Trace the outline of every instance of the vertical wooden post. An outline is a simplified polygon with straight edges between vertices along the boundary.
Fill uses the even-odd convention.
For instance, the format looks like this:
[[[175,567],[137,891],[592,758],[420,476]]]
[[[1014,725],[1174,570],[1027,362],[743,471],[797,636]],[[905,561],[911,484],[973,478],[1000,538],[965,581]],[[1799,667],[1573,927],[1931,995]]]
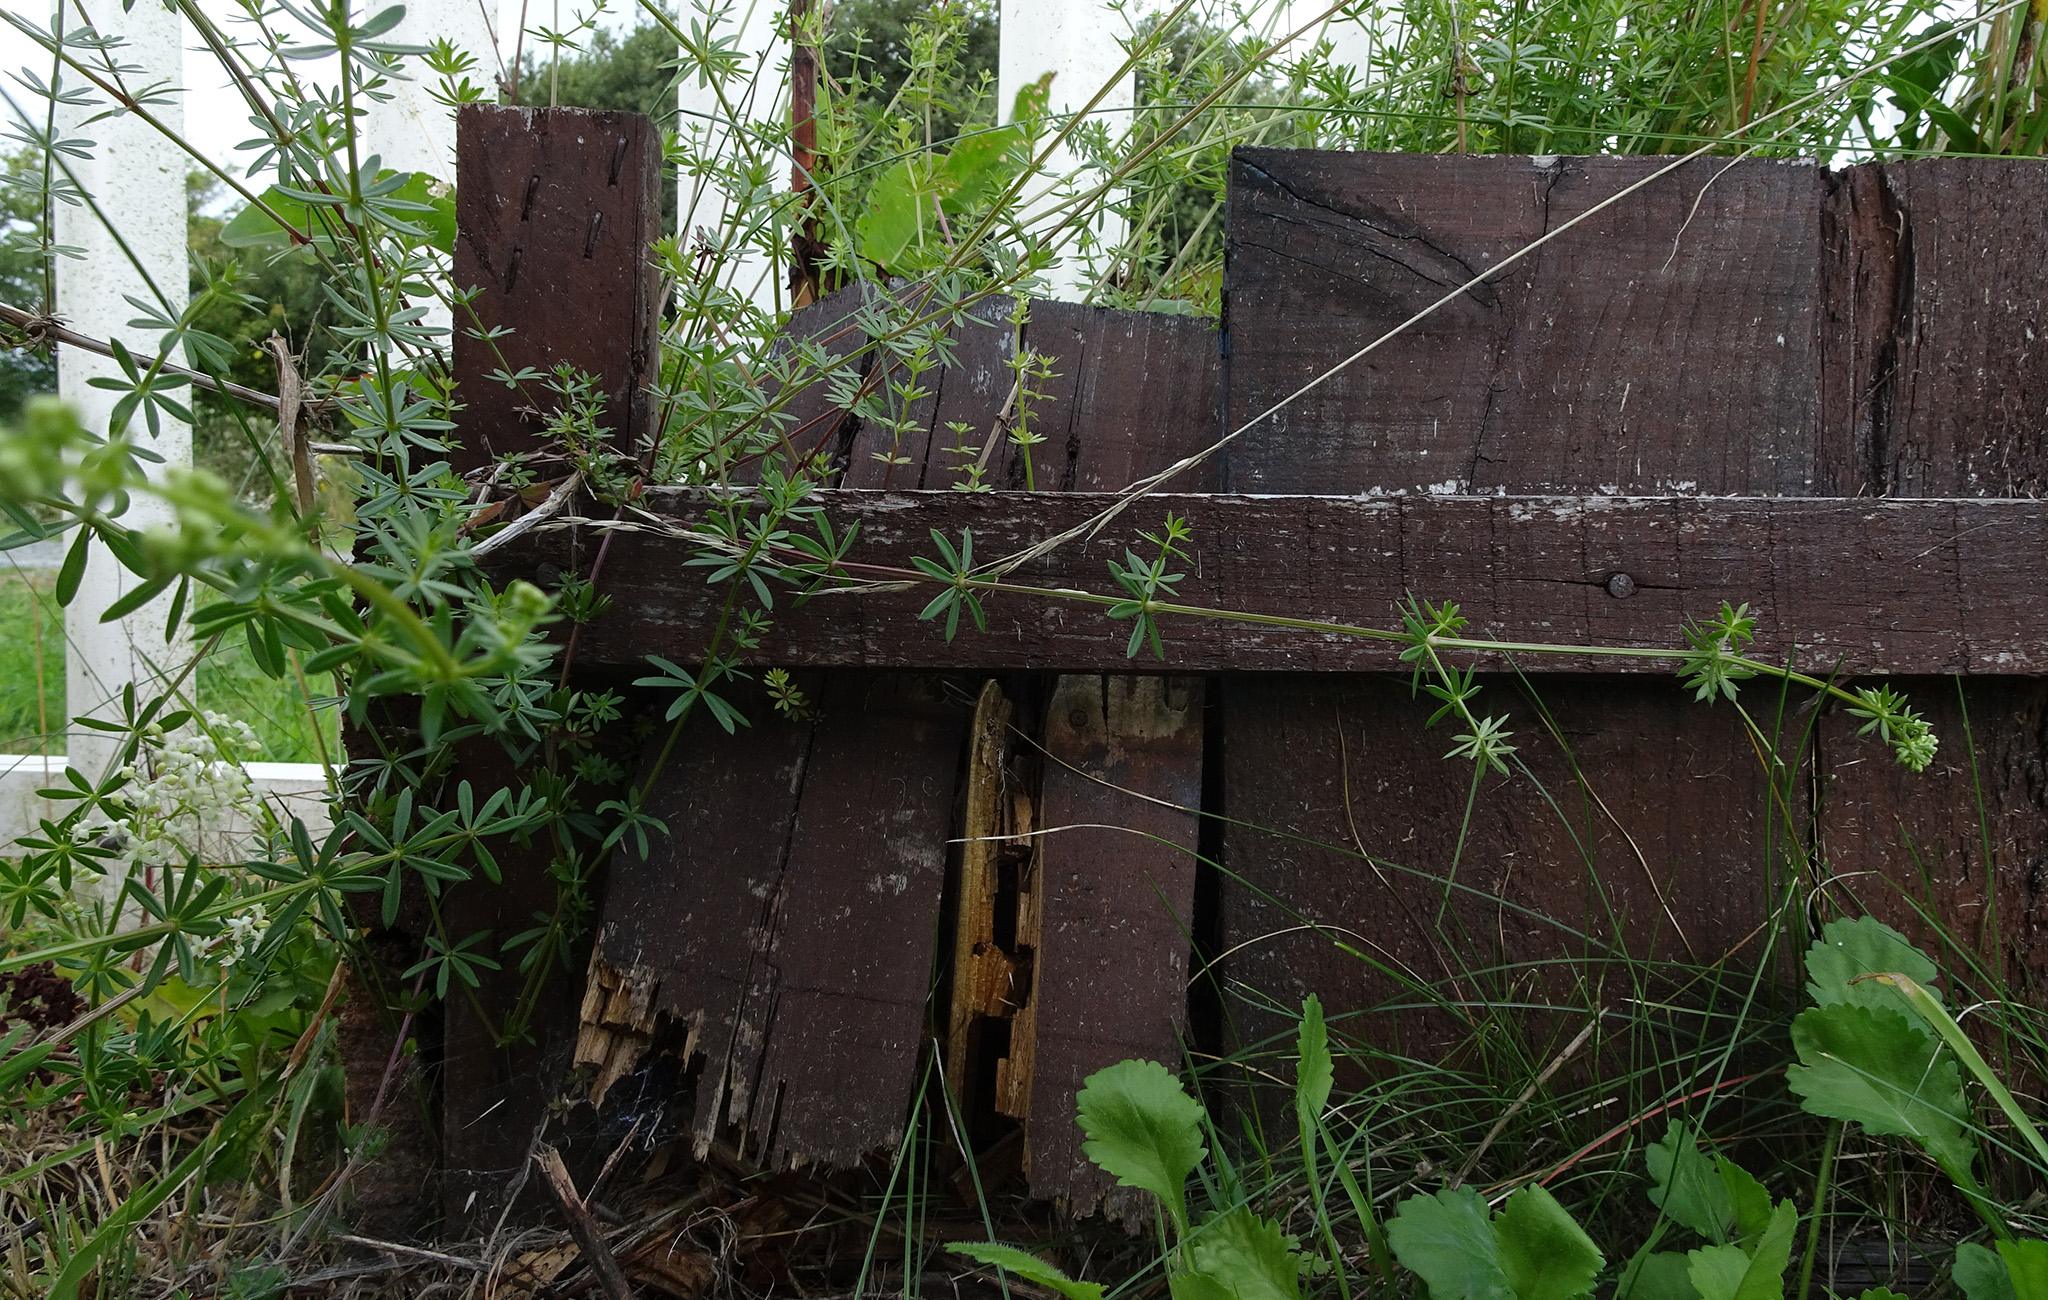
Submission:
[[[455,461],[466,471],[505,454],[545,452],[537,437],[554,405],[545,379],[530,379],[514,386],[492,376],[534,371],[545,377],[562,365],[597,379],[614,445],[631,451],[650,428],[648,388],[658,369],[659,277],[646,252],[660,231],[659,132],[642,115],[579,109],[530,109],[469,106],[458,113],[456,287],[477,292],[456,324],[454,372],[463,406]],[[503,331],[485,340],[479,330]]]
[[[161,335],[129,328],[138,299],[170,318],[182,313],[188,300],[185,159],[171,139],[133,115],[119,112],[84,124],[108,107],[96,93],[87,103],[59,105],[63,134],[88,136],[97,143],[89,158],[69,160],[69,167],[96,207],[56,204],[56,242],[81,250],[81,256],[58,261],[58,308],[74,329],[96,338],[119,337],[145,366],[155,354]],[[162,636],[168,595],[113,623],[101,623],[102,612],[135,584],[112,556],[99,551],[90,558],[82,586],[66,614],[68,715],[117,715],[120,693],[131,681],[143,695],[172,673],[190,647]],[[155,4],[127,10],[115,0],[83,0],[65,26],[73,30],[88,20],[105,33],[123,36],[123,79],[130,88],[181,81],[182,17]],[[67,347],[59,353],[59,389],[93,431],[105,434],[120,393],[88,386],[93,379],[123,377],[115,361]],[[152,436],[138,411],[130,420],[129,435],[164,459],[154,473],[191,463],[190,429],[166,416]],[[96,780],[116,752],[116,738],[76,729],[67,738],[70,765]],[[139,527],[169,518],[167,507],[138,497],[123,522]],[[170,130],[182,130],[183,110],[175,95],[151,110]],[[66,91],[84,89],[78,76],[63,77]],[[117,891],[123,881],[109,874],[104,887]]]
[[[596,381],[613,444],[630,451],[652,432],[648,387],[658,374],[659,279],[647,254],[661,227],[658,133],[648,118],[630,113],[469,107],[458,115],[458,232],[454,265],[457,288],[474,288],[475,322],[458,321],[454,372],[463,408],[454,459],[464,470],[477,470],[509,452],[533,456],[543,478],[563,475],[539,433],[556,400],[546,381],[530,380],[515,388],[492,376],[570,366]],[[579,980],[564,974],[533,1016],[534,1041],[504,1048],[465,999],[451,999],[446,1010],[443,1114],[444,1204],[452,1221],[494,1212],[521,1164],[568,1060]],[[458,935],[487,929],[500,939],[555,906],[547,847],[500,851],[503,884],[452,895],[446,920]],[[476,758],[468,777],[481,788],[494,789],[520,781],[517,757],[493,750]],[[523,979],[507,970],[480,987],[476,1004],[495,1023],[511,1010]],[[477,330],[505,331],[480,340]]]
[[[1056,125],[1085,108],[1106,83],[1115,82],[1092,111],[1108,123],[1113,137],[1129,129],[1129,111],[1135,104],[1135,73],[1119,73],[1127,54],[1118,38],[1124,17],[1093,0],[1074,5],[1053,22],[1034,0],[1004,0],[1001,6],[998,89],[1000,113],[1010,115],[1018,93],[1041,77],[1051,73],[1048,109]],[[1094,257],[1070,243],[1048,274],[1048,296],[1066,301],[1081,301],[1128,235],[1128,221],[1102,203],[1102,214],[1093,224]],[[1102,179],[1064,144],[1046,159],[1044,181],[1025,193],[1025,213],[1047,208],[1060,192],[1093,187]]]

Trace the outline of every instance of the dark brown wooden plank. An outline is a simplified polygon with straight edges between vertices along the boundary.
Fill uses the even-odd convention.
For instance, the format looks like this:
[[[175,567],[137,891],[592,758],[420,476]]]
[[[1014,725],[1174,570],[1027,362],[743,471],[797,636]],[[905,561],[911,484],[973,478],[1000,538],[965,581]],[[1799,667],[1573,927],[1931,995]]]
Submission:
[[[1239,492],[1532,492],[1609,490],[1774,494],[1811,491],[1821,273],[1819,206],[1825,175],[1809,165],[1703,159],[1658,179],[1465,294],[1244,432],[1229,449],[1227,486]],[[1236,430],[1421,310],[1560,225],[1665,165],[1666,159],[1461,157],[1244,149],[1234,155],[1228,222],[1226,426]]]
[[[615,446],[634,452],[650,418],[647,389],[658,367],[659,277],[646,251],[661,232],[659,130],[639,114],[569,108],[539,109],[471,105],[458,112],[457,229],[453,265],[454,284],[477,292],[455,320],[454,372],[464,406],[453,459],[466,470],[508,453],[546,451],[536,440],[552,406],[544,382],[530,380],[512,388],[488,376],[531,367],[545,376],[561,365],[598,378]],[[481,340],[479,330],[506,330]]]
[[[1031,887],[1038,919],[1027,1032],[1033,1037],[1025,1162],[1033,1194],[1087,1214],[1112,1194],[1112,1181],[1083,1157],[1074,1099],[1087,1075],[1121,1060],[1147,1057],[1177,1069],[1182,1061],[1189,957],[1194,929],[1195,849],[1202,795],[1204,682],[1190,677],[1063,676],[1047,704],[1038,850]]]
[[[1465,1037],[1458,1015],[1421,1010],[1434,1002],[1540,1001],[1540,988],[1578,1005],[1598,1005],[1620,954],[1706,963],[1742,952],[1770,904],[1762,836],[1765,790],[1733,713],[1696,704],[1681,692],[1566,677],[1541,682],[1541,709],[1508,678],[1482,677],[1485,710],[1508,716],[1526,770],[1484,778],[1466,827],[1471,765],[1446,760],[1447,732],[1424,728],[1434,702],[1412,697],[1405,678],[1350,676],[1223,678],[1224,789],[1230,819],[1224,830],[1223,938],[1234,1040],[1254,1042],[1285,1024],[1260,1008],[1295,1005],[1314,992],[1338,1015],[1391,1003],[1404,1009],[1361,1028],[1378,1046],[1432,1060]]]
[[[971,700],[943,679],[838,675],[823,694],[783,871],[769,898],[764,941],[740,1036],[743,1047],[758,1033],[758,1068],[746,1089],[735,1071],[726,1112],[735,1123],[747,1106],[757,1147],[772,1163],[841,1166],[899,1142],[927,1036],[927,1000],[935,973],[936,932]]]
[[[1962,977],[1967,962],[2010,982],[2013,993],[2037,993],[2048,984],[2048,937],[2042,933],[2048,887],[2041,870],[2048,839],[2048,687],[2035,680],[1966,683],[1960,693],[1954,680],[1924,679],[1900,684],[1943,740],[1935,762],[1924,774],[1905,773],[1872,752],[1850,719],[1831,717],[1819,738],[1821,794],[1818,832],[1824,891],[1849,915],[1865,910],[1895,926],[1926,947],[1946,971]]]
[[[2037,160],[1974,159],[1872,164],[1839,175],[1830,207],[1837,235],[1833,272],[1838,334],[1832,368],[1847,384],[1830,392],[1831,420],[1851,429],[1859,460],[1838,470],[1829,492],[1910,496],[2035,496],[2048,485],[2048,317],[2042,308],[2048,279],[2036,254],[2048,225],[2048,164]]]
[[[877,385],[876,396],[891,420],[862,419],[851,441],[843,486],[886,488],[943,487],[966,477],[955,473],[963,459],[951,450],[961,437],[949,425],[963,424],[976,445],[997,427],[1009,388],[1013,331],[1007,320],[1012,300],[1002,296],[977,303],[944,328],[944,351],[951,359],[920,377],[924,397],[906,400],[900,391]],[[897,363],[890,372],[896,384],[909,385],[908,373]],[[907,307],[916,308],[923,300],[913,294],[903,296]],[[916,314],[930,314],[929,306]]]
[[[1460,601],[1478,637],[1618,647],[1674,647],[1686,618],[1711,616],[1722,601],[1748,603],[1761,621],[1755,653],[1817,671],[2010,674],[2040,673],[2048,662],[2048,511],[2035,502],[1651,497],[1258,497],[1158,494],[1126,510],[1092,539],[1072,542],[1011,575],[1012,582],[1105,595],[1117,591],[1105,564],[1172,510],[1195,529],[1180,597],[1189,605],[1387,628],[1396,625],[1396,603],[1407,593]],[[934,625],[917,620],[931,590],[824,596],[784,613],[754,659],[786,665],[1063,670],[1398,671],[1397,647],[1382,641],[1194,617],[1167,617],[1168,659],[1127,661],[1120,626],[1093,607],[1049,597],[998,594],[987,601],[991,629],[945,642]],[[973,530],[977,560],[992,560],[1093,518],[1113,500],[1104,495],[830,491],[817,498],[841,528],[860,525],[855,560],[884,575],[907,571],[912,556],[935,554],[929,533]],[[723,594],[677,574],[678,538],[644,531],[615,536],[606,580],[615,607],[584,630],[578,654],[588,664],[635,664],[648,652],[689,659]],[[1669,662],[1530,654],[1519,661],[1526,671],[1667,672]],[[544,562],[577,543],[568,527],[506,548],[506,572]],[[676,521],[691,517],[688,492],[651,493],[648,508]]]
[[[2034,252],[2048,233],[2048,164],[2017,160],[1947,160],[1862,166],[1841,174],[1836,189],[1835,352],[1831,423],[1848,431],[1830,490],[1914,496],[2027,496],[2048,488],[2048,321],[2048,269]],[[2011,983],[2008,990],[1979,988],[1985,996],[2038,994],[2048,976],[2040,864],[2048,855],[2048,683],[2017,679],[1905,684],[1944,742],[1933,767],[1917,777],[1872,761],[1848,721],[1834,717],[1821,734],[1819,842],[1828,893],[1848,907],[1865,907],[1929,946],[1946,970],[1959,971],[1969,957]],[[1943,932],[1965,952],[1943,953]],[[2007,599],[1986,591],[1973,604]]]
[[[970,708],[941,678],[842,673],[819,692],[817,721],[800,725],[764,717],[735,737],[700,726],[677,764],[658,781],[649,807],[671,830],[644,862],[627,853],[614,866],[584,1018],[582,1062],[597,1066],[600,1086],[631,1070],[666,1022],[682,1030],[684,1058],[700,1062],[692,1107],[699,1149],[730,1130],[765,1164],[844,1166],[897,1142],[917,1083],[959,760]]]
[[[1897,555],[1892,521],[1811,514],[1796,502],[1667,501],[1667,527],[1576,522],[1617,494],[1808,494],[1816,461],[1822,289],[1821,173],[1809,167],[1703,160],[1651,182],[1579,223],[1289,403],[1290,396],[1445,295],[1665,164],[1655,159],[1472,159],[1252,152],[1234,171],[1227,285],[1226,421],[1233,429],[1286,401],[1232,445],[1228,484],[1261,491],[1419,493],[1395,564],[1418,594],[1458,601],[1479,625],[1516,637],[1587,644],[1667,642],[1684,615],[1705,615],[1724,598],[1761,607],[1772,655],[1862,658],[1841,622],[1893,622],[1843,612],[1842,581],[1873,553]],[[1612,997],[1613,956],[1744,967],[1782,851],[1769,783],[1731,716],[1691,705],[1671,681],[1578,682],[1551,676],[1487,682],[1482,712],[1508,715],[1520,748],[1512,775],[1483,779],[1466,817],[1472,776],[1401,679],[1224,680],[1221,719],[1226,801],[1221,930],[1234,1039],[1255,1042],[1287,1025],[1267,1009],[1315,991],[1339,1014],[1392,1002],[1401,1009],[1356,1027],[1372,1044],[1436,1058],[1472,1037],[1461,1004],[1526,1008],[1490,1030],[1490,1056],[1525,1061],[1531,1077]],[[1561,512],[1508,503],[1488,514],[1423,498],[1454,492],[1560,492],[1582,499]],[[1656,997],[1696,1002],[1700,987]],[[1697,582],[1715,570],[1733,587]]]

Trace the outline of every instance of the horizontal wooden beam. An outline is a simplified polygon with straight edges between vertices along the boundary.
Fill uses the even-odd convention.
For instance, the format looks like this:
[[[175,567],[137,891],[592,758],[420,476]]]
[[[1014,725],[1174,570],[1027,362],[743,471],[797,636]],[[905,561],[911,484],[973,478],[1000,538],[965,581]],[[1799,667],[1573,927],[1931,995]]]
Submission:
[[[1390,629],[1404,594],[1458,602],[1472,622],[1468,635],[1523,642],[1642,648],[1678,646],[1685,619],[1710,617],[1723,601],[1748,604],[1759,620],[1755,654],[1818,672],[2013,675],[2048,674],[2048,508],[2036,501],[1697,497],[1340,497],[1160,495],[1137,501],[1092,537],[1074,540],[1010,575],[1010,582],[1107,594],[1117,591],[1106,564],[1129,547],[1152,552],[1137,536],[1174,511],[1194,528],[1178,598],[1184,604]],[[990,670],[1331,672],[1400,670],[1398,647],[1380,640],[1201,617],[1165,618],[1166,660],[1124,657],[1128,623],[1112,622],[1099,605],[1005,593],[987,597],[988,631],[966,625],[951,644],[917,615],[936,589],[817,596],[800,607],[778,592],[774,628],[748,661],[788,666]],[[1091,520],[1116,500],[1105,495],[827,490],[816,498],[841,530],[857,522],[861,538],[849,558],[867,565],[907,569],[912,556],[937,556],[930,534],[972,532],[976,562],[992,561]],[[682,562],[695,546],[656,530],[613,533],[598,584],[611,606],[577,638],[579,664],[634,665],[651,653],[684,663],[700,658],[726,593]],[[589,572],[602,533],[586,522],[533,532],[491,557],[499,574]],[[1666,672],[1656,661],[1527,653],[1512,658],[1523,671]],[[704,509],[701,492],[662,489],[642,502],[653,517],[685,524]]]

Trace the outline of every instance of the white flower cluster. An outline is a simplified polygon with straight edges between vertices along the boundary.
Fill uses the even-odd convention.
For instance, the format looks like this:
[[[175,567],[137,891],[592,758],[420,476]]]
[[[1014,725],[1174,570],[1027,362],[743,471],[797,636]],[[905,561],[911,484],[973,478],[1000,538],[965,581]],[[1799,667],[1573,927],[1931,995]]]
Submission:
[[[210,950],[217,956],[223,967],[232,967],[238,961],[255,950],[260,943],[267,928],[269,920],[267,910],[262,904],[256,904],[227,918],[225,930],[211,941]]]
[[[95,833],[115,840],[117,872],[180,862],[201,849],[200,838],[205,830],[224,830],[232,818],[248,818],[254,811],[254,796],[248,773],[236,755],[257,752],[258,742],[253,730],[240,720],[209,712],[203,714],[204,727],[165,734],[153,728],[144,736],[135,761],[120,772],[129,783],[122,792],[133,810],[126,823],[93,828]]]

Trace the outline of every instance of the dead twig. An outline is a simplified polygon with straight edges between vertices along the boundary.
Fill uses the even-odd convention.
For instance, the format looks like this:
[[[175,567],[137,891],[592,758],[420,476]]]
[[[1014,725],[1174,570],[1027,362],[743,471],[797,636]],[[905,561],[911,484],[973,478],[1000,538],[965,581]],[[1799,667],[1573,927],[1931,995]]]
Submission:
[[[508,544],[562,511],[572,499],[582,484],[582,471],[575,471],[562,480],[539,506],[474,546],[471,551],[472,558],[481,557]]]
[[[304,385],[288,343],[280,334],[273,332],[263,345],[274,365],[278,391],[278,422],[286,456],[291,465],[298,515],[303,521],[313,518],[316,501],[316,482],[312,457],[303,426],[306,409],[303,401]]]
[[[567,1219],[569,1230],[608,1300],[631,1300],[632,1291],[626,1276],[605,1241],[603,1231],[577,1189],[559,1153],[553,1146],[542,1146],[534,1156],[544,1180]]]

